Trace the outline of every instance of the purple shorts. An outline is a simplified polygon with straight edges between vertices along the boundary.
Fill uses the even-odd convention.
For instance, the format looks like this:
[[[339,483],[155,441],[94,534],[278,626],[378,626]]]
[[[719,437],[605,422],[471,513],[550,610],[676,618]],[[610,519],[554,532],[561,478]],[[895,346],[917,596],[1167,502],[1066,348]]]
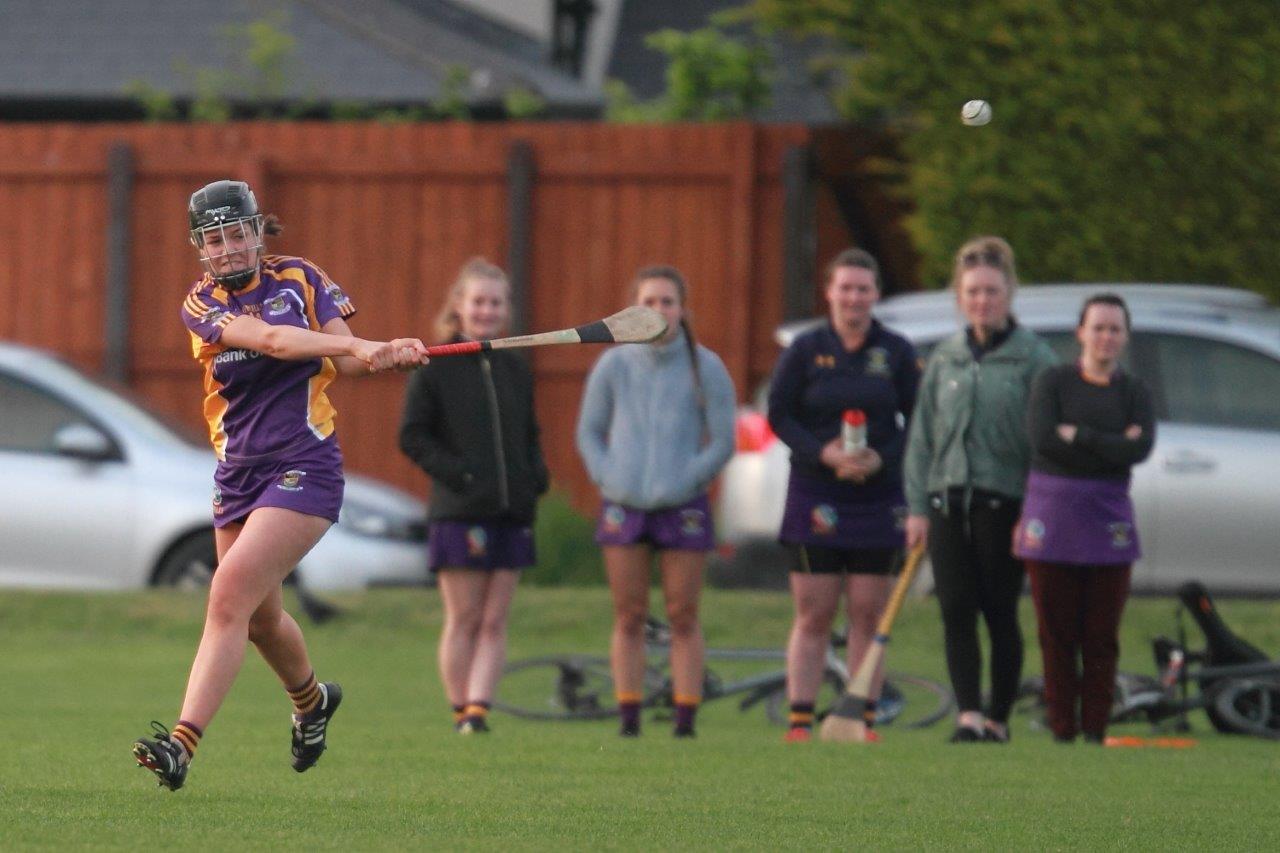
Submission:
[[[660,550],[682,550],[709,551],[715,548],[715,535],[707,496],[704,494],[680,506],[650,510],[641,510],[610,502],[605,503],[602,508],[595,539],[599,545],[616,546],[646,543]]]
[[[779,540],[785,544],[812,546],[845,550],[854,549],[889,550],[902,548],[905,541],[904,527],[907,510],[900,486],[895,483],[873,490],[844,483],[828,484],[793,475],[789,482]]]
[[[455,568],[487,570],[504,569],[523,569],[533,566],[536,560],[532,527],[525,524],[505,522],[474,522],[442,520],[430,522],[428,532],[428,564],[431,571]]]
[[[214,526],[220,528],[232,523],[243,522],[253,510],[263,507],[277,507],[327,519],[336,524],[342,504],[344,491],[343,458],[336,440],[332,438],[319,443],[300,448],[277,459],[249,463],[219,462],[215,473],[213,501]]]
[[[1014,554],[1019,558],[1052,563],[1095,565],[1130,564],[1140,558],[1141,552],[1127,480],[1107,480],[1056,476],[1032,470],[1029,476],[1020,520],[1014,534]]]

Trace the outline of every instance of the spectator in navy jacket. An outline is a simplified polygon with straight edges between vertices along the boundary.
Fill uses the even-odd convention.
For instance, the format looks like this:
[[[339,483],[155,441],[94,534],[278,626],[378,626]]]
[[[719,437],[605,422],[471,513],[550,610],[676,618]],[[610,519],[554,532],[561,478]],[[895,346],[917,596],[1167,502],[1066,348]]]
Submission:
[[[920,373],[919,360],[910,342],[873,319],[872,310],[880,295],[878,264],[870,254],[857,248],[844,251],[828,265],[826,292],[830,321],[796,339],[781,357],[774,374],[768,406],[771,428],[791,449],[791,471],[780,540],[796,549],[796,566],[789,577],[796,611],[787,651],[788,694],[791,705],[789,741],[809,740],[833,620],[843,595],[848,623],[848,665],[852,673],[870,646],[902,552],[906,511],[901,474],[907,423],[913,409]],[[842,417],[847,410],[859,410],[865,415],[866,447],[851,451],[841,444]],[[877,673],[868,708],[868,726],[872,723],[883,676]]]

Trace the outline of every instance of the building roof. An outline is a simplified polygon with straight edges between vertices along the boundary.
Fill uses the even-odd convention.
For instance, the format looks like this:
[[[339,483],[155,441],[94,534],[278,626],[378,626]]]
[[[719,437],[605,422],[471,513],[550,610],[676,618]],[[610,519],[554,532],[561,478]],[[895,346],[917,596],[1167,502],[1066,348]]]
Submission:
[[[383,104],[423,104],[440,97],[451,69],[462,65],[472,72],[465,96],[472,106],[501,103],[504,92],[519,87],[541,96],[550,115],[597,115],[601,105],[600,92],[551,66],[539,41],[447,0],[268,0],[218,0],[0,0],[0,103],[127,101],[131,87],[141,82],[182,100],[196,95],[201,74],[242,74],[249,71],[243,29],[256,21],[268,21],[295,40],[281,94],[285,100],[320,102],[360,101]]]

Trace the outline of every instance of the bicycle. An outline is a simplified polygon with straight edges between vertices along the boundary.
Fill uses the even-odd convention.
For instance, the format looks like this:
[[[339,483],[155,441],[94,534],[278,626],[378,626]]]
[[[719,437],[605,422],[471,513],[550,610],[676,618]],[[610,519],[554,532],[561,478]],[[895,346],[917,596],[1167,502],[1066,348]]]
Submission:
[[[506,665],[492,707],[521,718],[536,720],[600,720],[614,717],[618,713],[608,657],[585,654],[561,654],[516,661]],[[914,729],[930,726],[947,716],[955,707],[950,689],[927,678],[900,672],[889,672],[878,704],[876,724]],[[785,726],[788,714],[785,668],[731,678],[721,676],[708,666],[703,685],[703,702],[741,695],[738,705],[743,712],[761,704],[770,722]],[[665,624],[651,617],[646,623],[646,648],[649,660],[644,673],[642,708],[661,711],[673,707],[673,687],[666,668],[671,632]],[[838,650],[845,645],[845,637],[835,634],[828,648],[818,705],[820,719],[843,693],[850,675]],[[785,661],[785,651],[771,649],[733,648],[707,648],[706,660],[754,669],[762,662]]]
[[[1178,589],[1179,606],[1175,612],[1177,640],[1161,636],[1152,641],[1157,677],[1121,672],[1117,673],[1109,723],[1145,721],[1157,728],[1171,725],[1176,731],[1189,731],[1188,712],[1203,709],[1216,731],[1280,740],[1280,661],[1274,660],[1230,629],[1219,613],[1203,584],[1188,581]],[[1034,677],[1023,682],[1016,710],[1027,713],[1044,712],[1043,678]],[[1201,651],[1187,648],[1183,619],[1184,612],[1190,614],[1207,642]],[[1193,682],[1198,692],[1190,693]]]

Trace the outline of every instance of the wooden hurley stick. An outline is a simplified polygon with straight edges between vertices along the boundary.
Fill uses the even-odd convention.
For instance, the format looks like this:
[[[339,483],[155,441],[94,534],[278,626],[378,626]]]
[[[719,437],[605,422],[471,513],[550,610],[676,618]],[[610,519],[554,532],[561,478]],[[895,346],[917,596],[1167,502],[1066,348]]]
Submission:
[[[913,581],[924,553],[924,545],[919,545],[909,553],[891,596],[880,619],[872,645],[866,652],[855,676],[850,682],[845,693],[822,723],[820,730],[820,739],[841,742],[866,742],[867,728],[864,717],[874,676],[884,654],[892,626]]]
[[[597,343],[641,343],[653,341],[667,332],[667,322],[656,310],[642,306],[632,306],[609,317],[570,329],[482,341],[472,341],[426,347],[429,358],[475,353],[499,349],[531,347],[556,344]]]

